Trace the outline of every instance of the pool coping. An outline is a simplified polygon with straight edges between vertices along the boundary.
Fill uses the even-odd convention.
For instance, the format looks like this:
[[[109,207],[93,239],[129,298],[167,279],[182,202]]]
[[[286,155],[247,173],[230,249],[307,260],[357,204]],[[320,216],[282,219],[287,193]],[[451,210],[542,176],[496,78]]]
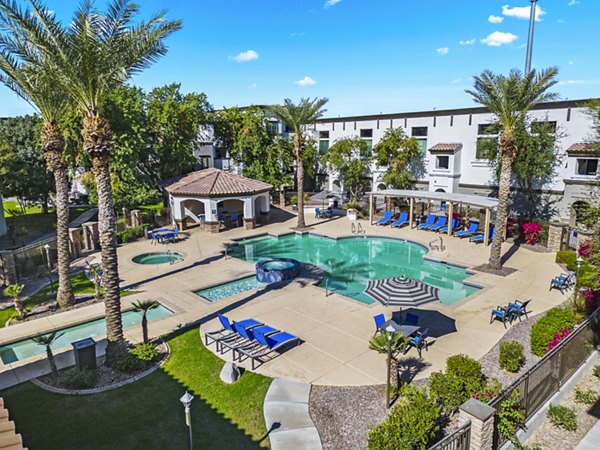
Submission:
[[[179,250],[177,250],[170,253],[177,253],[181,255],[181,258],[173,262],[169,262],[153,264],[146,264],[135,262],[134,259],[140,256],[156,253],[167,253],[167,251],[157,252],[152,251],[148,252],[144,252],[133,256],[127,259],[127,261],[137,267],[142,266],[142,267],[147,266],[159,266],[161,267],[166,265],[173,266],[180,264],[184,262],[188,256],[186,252]]]

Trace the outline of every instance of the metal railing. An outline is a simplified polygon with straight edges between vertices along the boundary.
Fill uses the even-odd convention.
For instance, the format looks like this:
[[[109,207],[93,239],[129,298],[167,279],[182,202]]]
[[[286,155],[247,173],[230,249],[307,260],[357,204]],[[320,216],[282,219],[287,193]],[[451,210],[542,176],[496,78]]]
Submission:
[[[457,430],[432,446],[426,450],[469,450],[470,446],[471,423],[467,421],[467,423]]]

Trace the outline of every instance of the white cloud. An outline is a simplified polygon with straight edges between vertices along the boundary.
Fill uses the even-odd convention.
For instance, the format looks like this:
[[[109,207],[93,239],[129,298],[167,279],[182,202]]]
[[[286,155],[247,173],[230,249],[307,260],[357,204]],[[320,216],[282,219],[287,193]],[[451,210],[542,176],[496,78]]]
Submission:
[[[256,83],[252,83],[247,86],[249,90],[250,89],[255,89],[257,88],[257,84]]]
[[[333,6],[334,6],[342,1],[343,0],[327,0],[325,3],[324,7],[327,8]]]
[[[316,81],[312,78],[308,76],[305,76],[304,78],[293,83],[296,85],[300,87],[304,87],[311,86],[316,84]]]
[[[562,24],[566,23],[565,22],[565,20],[560,18],[558,20],[557,18],[557,23]]]
[[[439,55],[447,55],[449,51],[449,48],[447,47],[443,47],[441,48],[437,48],[436,51]]]
[[[460,40],[459,43],[461,45],[473,45],[476,41],[476,39],[474,38],[466,40]]]
[[[588,83],[590,82],[586,80],[582,80],[576,79],[578,80],[564,80],[557,83],[560,85],[579,85]]]
[[[259,54],[255,51],[250,49],[246,51],[242,52],[235,56],[231,56],[228,58],[237,61],[235,62],[242,63],[247,62],[255,60],[259,58]]]
[[[571,61],[568,61],[569,66],[570,65],[574,65],[575,64],[574,61],[570,60]]]
[[[572,6],[576,5],[580,3],[578,0],[570,0],[568,4],[568,6]]]
[[[502,8],[502,15],[509,17],[514,17],[520,19],[529,19],[530,15],[531,8],[530,6],[518,7],[511,7],[505,4]],[[536,5],[535,16],[536,21],[541,21],[541,16],[546,14],[539,5]]]
[[[490,15],[488,18],[488,22],[496,24],[497,23],[502,23],[504,19],[504,18],[500,16]]]
[[[511,33],[507,33],[496,31],[487,36],[487,37],[481,40],[481,42],[489,46],[498,47],[505,44],[509,44],[515,41],[519,37],[516,35]]]

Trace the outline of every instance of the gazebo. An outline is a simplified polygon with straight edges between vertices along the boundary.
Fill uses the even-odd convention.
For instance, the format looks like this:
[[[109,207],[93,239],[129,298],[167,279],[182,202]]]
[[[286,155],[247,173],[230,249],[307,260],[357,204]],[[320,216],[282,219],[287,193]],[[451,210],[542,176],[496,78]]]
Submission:
[[[273,189],[273,185],[214,168],[209,168],[189,173],[182,176],[164,181],[162,185],[169,197],[173,220],[181,230],[186,229],[189,221],[203,226],[205,230],[214,233],[219,233],[222,224],[228,223],[237,225],[242,218],[246,230],[255,228],[258,218],[266,219],[270,211],[269,193]]]

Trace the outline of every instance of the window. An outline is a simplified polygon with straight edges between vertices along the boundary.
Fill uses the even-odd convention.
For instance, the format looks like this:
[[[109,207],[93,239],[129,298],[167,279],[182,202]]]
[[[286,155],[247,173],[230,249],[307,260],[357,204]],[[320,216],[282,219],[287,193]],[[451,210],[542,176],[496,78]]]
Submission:
[[[324,155],[328,152],[329,146],[329,140],[327,139],[320,139],[319,142],[319,153],[320,155]]]
[[[319,138],[322,139],[329,139],[329,131],[319,131]]]
[[[497,148],[497,138],[482,138],[477,138],[476,155],[476,159],[481,160],[486,159],[490,160],[495,159]]]
[[[373,130],[371,129],[361,129],[360,132],[360,137],[363,138],[372,138],[373,136]]]
[[[499,134],[500,128],[501,127],[497,124],[494,123],[490,124],[479,124],[478,127],[478,135],[495,135]]]
[[[274,136],[278,134],[278,123],[273,121],[268,121],[266,124],[266,129],[268,133],[272,136]]]
[[[210,167],[211,156],[199,156],[198,159],[199,168],[201,169],[205,169]]]
[[[360,156],[364,158],[368,158],[371,156],[372,152],[372,140],[368,139],[363,140],[367,143],[367,148],[363,150],[362,148],[360,151]]]
[[[556,133],[557,126],[557,122],[555,121],[538,121],[531,123],[531,132],[535,134],[539,134],[542,130],[543,131],[547,130],[548,132],[553,134]]]
[[[414,137],[416,137],[419,145],[421,154],[426,157],[427,153],[427,138],[428,130],[426,126],[424,127],[412,127],[411,134]]]
[[[438,155],[436,158],[436,168],[439,169],[448,169],[449,167],[449,156],[447,155]]]
[[[424,126],[425,127],[412,127],[412,131],[411,135],[414,137],[427,137],[428,131],[428,127]]]
[[[598,168],[598,159],[577,159],[577,175],[588,175],[586,176],[596,175]]]

